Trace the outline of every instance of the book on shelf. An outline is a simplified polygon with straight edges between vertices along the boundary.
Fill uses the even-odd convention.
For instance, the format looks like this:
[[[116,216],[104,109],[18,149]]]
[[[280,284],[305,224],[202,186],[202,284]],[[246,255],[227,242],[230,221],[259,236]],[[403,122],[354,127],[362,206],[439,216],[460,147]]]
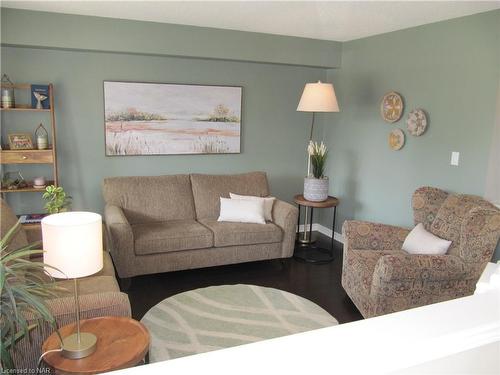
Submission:
[[[49,86],[47,85],[38,85],[32,84],[31,87],[31,108],[36,108],[38,101],[35,95],[35,93],[45,96],[43,97],[47,98],[41,101],[42,107],[44,109],[50,109],[49,94]]]
[[[18,216],[21,224],[31,224],[40,223],[44,217],[48,215],[49,214],[44,213],[42,214],[26,214],[20,215]]]

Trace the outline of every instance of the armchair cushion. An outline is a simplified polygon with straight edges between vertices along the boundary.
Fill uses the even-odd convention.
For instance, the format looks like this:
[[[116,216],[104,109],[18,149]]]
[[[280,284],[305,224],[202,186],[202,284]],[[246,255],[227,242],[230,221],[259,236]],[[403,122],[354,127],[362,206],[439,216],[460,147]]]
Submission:
[[[468,274],[466,265],[459,257],[451,255],[408,255],[404,254],[393,254],[382,256],[378,261],[374,271],[374,278],[379,278],[385,282],[389,282],[405,280],[424,281],[444,281],[465,279]]]
[[[172,221],[152,223],[138,224],[132,225],[132,229],[134,237],[135,253],[139,255],[143,255],[168,252],[193,249],[209,248],[213,246],[213,235],[211,231],[204,226],[194,220],[172,220]]]
[[[368,251],[364,250],[352,250],[350,250],[345,261],[343,272],[343,283],[345,283],[344,287],[355,291],[361,295],[369,295],[371,288],[375,269],[379,260],[388,255],[393,255],[404,254],[401,250],[383,251],[372,250]]]
[[[445,240],[438,237],[427,231],[424,227],[422,223],[418,223],[408,235],[403,244],[402,249],[410,254],[445,255],[452,241]]]
[[[460,238],[462,230],[462,225],[472,209],[480,209],[497,210],[497,208],[492,204],[477,196],[469,195],[449,195],[438,210],[435,218],[430,229],[432,233],[442,238],[453,241],[448,251],[448,254],[458,255],[460,250]]]
[[[239,245],[249,245],[281,242],[283,235],[282,230],[276,225],[272,223],[263,224],[245,223],[219,222],[215,220],[204,219],[199,221],[214,233],[214,245],[217,247],[221,247]]]

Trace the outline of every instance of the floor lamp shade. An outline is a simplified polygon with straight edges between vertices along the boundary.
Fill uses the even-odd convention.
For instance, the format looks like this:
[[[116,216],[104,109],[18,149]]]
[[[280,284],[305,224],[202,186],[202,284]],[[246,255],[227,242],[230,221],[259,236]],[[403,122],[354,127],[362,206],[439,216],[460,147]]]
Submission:
[[[46,216],[42,221],[42,232],[44,255],[44,263],[52,267],[47,267],[46,270],[50,275],[56,278],[78,278],[88,276],[98,272],[102,269],[103,265],[102,228],[102,219],[99,214],[88,212],[66,212]]]
[[[316,83],[307,83],[305,86],[296,111],[307,112],[339,112],[339,108],[334,88],[331,83],[322,83],[319,81]]]

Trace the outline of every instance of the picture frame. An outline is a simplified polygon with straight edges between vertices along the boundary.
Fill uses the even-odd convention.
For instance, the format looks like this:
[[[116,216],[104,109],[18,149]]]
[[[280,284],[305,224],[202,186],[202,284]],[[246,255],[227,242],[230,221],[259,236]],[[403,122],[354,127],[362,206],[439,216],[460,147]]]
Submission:
[[[8,138],[9,148],[12,150],[28,150],[33,149],[33,145],[32,138],[30,133],[10,133],[9,135],[8,133]]]
[[[103,81],[105,148],[105,156],[135,156],[207,154],[236,154],[241,152],[241,128],[243,87],[239,86],[195,84],[113,81]]]

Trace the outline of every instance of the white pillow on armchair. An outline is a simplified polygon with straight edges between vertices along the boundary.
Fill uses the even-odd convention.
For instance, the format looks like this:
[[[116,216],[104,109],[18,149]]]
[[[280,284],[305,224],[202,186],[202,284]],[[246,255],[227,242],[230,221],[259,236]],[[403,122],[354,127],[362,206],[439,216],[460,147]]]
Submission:
[[[452,242],[441,238],[427,231],[424,227],[422,223],[419,223],[407,236],[403,244],[402,249],[403,250],[410,254],[439,255],[445,255]]]

